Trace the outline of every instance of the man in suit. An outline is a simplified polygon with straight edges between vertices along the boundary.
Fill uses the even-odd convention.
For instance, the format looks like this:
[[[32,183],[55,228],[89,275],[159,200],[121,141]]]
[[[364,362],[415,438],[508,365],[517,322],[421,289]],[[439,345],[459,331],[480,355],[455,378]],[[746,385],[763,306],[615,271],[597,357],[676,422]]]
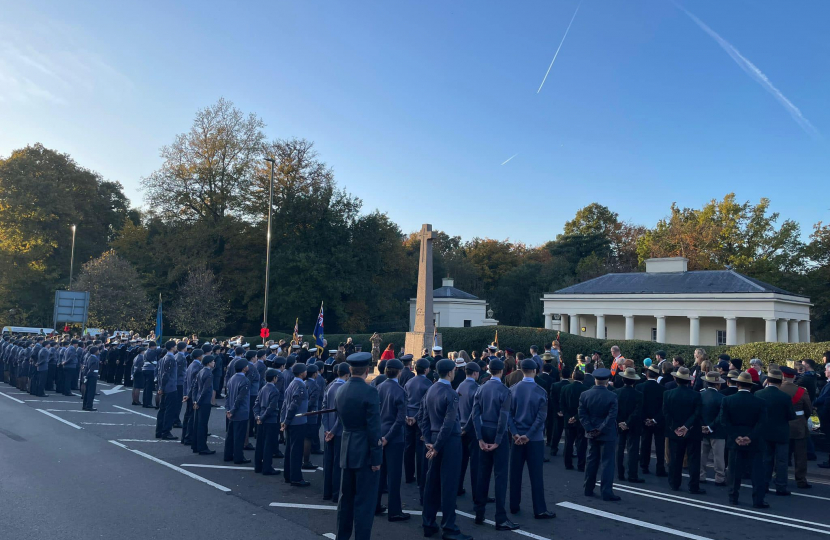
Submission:
[[[585,438],[585,431],[578,417],[580,395],[589,388],[583,383],[585,375],[581,370],[574,369],[571,383],[562,389],[560,397],[560,408],[565,427],[564,465],[567,470],[573,470],[573,456],[574,446],[576,446],[578,471],[585,472],[587,442]]]
[[[765,486],[763,470],[763,433],[766,417],[766,402],[750,393],[754,385],[750,374],[742,371],[735,380],[738,386],[738,392],[725,398],[722,404],[718,422],[726,430],[726,443],[729,454],[728,460],[727,479],[729,500],[731,504],[738,504],[740,485],[747,468],[751,469],[753,508],[768,508],[769,504],[765,502]]]
[[[471,363],[465,365],[463,369],[466,378],[455,388],[459,396],[459,419],[462,431],[462,454],[461,473],[459,478],[458,497],[465,494],[464,482],[469,465],[471,472],[470,476],[471,492],[475,498],[479,464],[479,447],[471,421],[474,396],[479,387],[477,381],[480,374],[480,367],[475,363]]]
[[[820,421],[821,429],[825,434],[830,434],[830,383],[824,385],[819,395],[812,401]],[[805,372],[799,385],[804,387],[810,395],[810,378],[805,376],[810,372]],[[830,468],[830,458],[827,462],[819,463],[817,467],[824,468]],[[830,381],[830,364],[825,365],[825,375]],[[802,362],[806,365],[804,366],[812,368],[816,363],[811,360]],[[808,454],[808,458],[810,451],[810,438],[809,431],[807,436]],[[812,371],[812,383],[815,383],[815,373]],[[806,380],[806,384],[801,383]],[[815,391],[811,395],[815,395]]]
[[[780,387],[783,381],[783,373],[777,369],[771,369],[766,378],[767,386],[762,390],[758,390],[754,395],[766,402],[766,415],[762,435],[764,442],[764,492],[768,490],[772,477],[773,472],[775,472],[776,495],[785,496],[792,494],[787,488],[788,478],[789,430],[789,422],[796,419],[795,409],[790,396],[781,391]]]
[[[587,464],[585,471],[584,492],[586,496],[594,496],[597,474],[602,464],[600,488],[603,501],[619,501],[620,497],[613,493],[614,463],[614,452],[617,436],[618,396],[607,388],[612,372],[606,368],[601,368],[594,371],[595,386],[579,395],[578,417],[590,446]]]
[[[322,421],[324,432],[325,447],[324,454],[324,481],[323,498],[336,503],[339,502],[341,474],[340,460],[343,426],[335,412],[323,413]],[[334,409],[336,396],[339,390],[350,377],[350,370],[347,363],[343,362],[334,366],[334,373],[336,377],[327,387],[324,394],[323,410]]]
[[[783,379],[780,390],[789,396],[793,404],[796,418],[789,422],[789,436],[793,449],[794,471],[797,488],[806,489],[812,487],[807,481],[806,473],[807,469],[807,440],[808,426],[807,419],[811,413],[812,407],[808,394],[805,388],[797,386],[794,382],[797,373],[794,369],[785,366],[781,368]]]
[[[380,405],[381,437],[383,449],[383,458],[380,477],[380,487],[378,491],[375,512],[376,516],[381,514],[387,509],[381,504],[384,487],[388,490],[388,522],[407,521],[411,515],[403,513],[400,490],[403,460],[404,444],[404,431],[406,412],[405,390],[400,386],[398,378],[403,366],[401,361],[393,358],[385,361],[386,381],[378,387]]]
[[[665,422],[662,412],[663,399],[665,391],[665,387],[657,382],[661,374],[661,368],[653,363],[646,371],[647,380],[643,383],[636,386],[636,390],[643,394],[643,407],[642,411],[643,427],[640,448],[640,469],[643,474],[649,474],[649,467],[653,442],[656,455],[656,476],[661,477],[667,476],[665,468],[665,443],[664,426]]]
[[[701,374],[704,384],[704,388],[701,392],[701,425],[702,432],[700,474],[700,483],[707,483],[706,468],[711,461],[715,474],[714,484],[718,487],[725,487],[725,431],[717,422],[722,402],[725,397],[720,391],[720,386],[725,382],[716,371]]]
[[[343,426],[340,461],[342,473],[341,496],[338,503],[337,518],[337,540],[348,540],[354,531],[355,540],[370,540],[379,485],[379,474],[383,458],[383,445],[381,431],[379,396],[375,388],[365,382],[372,357],[371,353],[361,352],[350,355],[347,359],[351,375],[335,394],[334,405],[339,423]]]
[[[405,483],[411,483],[417,480],[421,501],[423,498],[423,491],[426,474],[425,451],[420,428],[416,420],[421,408],[423,398],[433,383],[428,377],[430,370],[430,364],[428,359],[422,358],[415,361],[416,376],[406,383],[405,390],[407,408],[404,456]]]
[[[638,467],[640,440],[640,436],[643,424],[642,416],[643,402],[643,394],[635,389],[640,377],[633,367],[628,367],[623,372],[616,374],[623,380],[623,386],[615,391],[618,397],[617,426],[617,439],[616,462],[618,478],[622,481],[626,480],[625,471],[625,452],[628,451],[628,481],[634,483],[641,483],[645,481],[638,477]]]
[[[663,415],[666,421],[665,426],[665,434],[669,441],[669,486],[674,491],[678,491],[681,487],[684,456],[687,457],[689,470],[695,472],[700,471],[700,457],[702,436],[701,415],[702,403],[700,393],[694,391],[691,387],[691,376],[688,368],[681,367],[673,374],[677,387],[665,392],[663,400]],[[691,474],[689,481],[689,491],[693,494],[702,494],[706,492],[699,487],[700,478],[699,474]]]
[[[560,400],[562,389],[570,383],[570,367],[563,366],[560,380],[551,385],[548,402],[549,402],[549,409],[548,413],[552,420],[547,442],[550,449],[550,455],[554,456],[558,455],[559,445],[565,426],[565,420],[563,416]],[[558,373],[558,369],[554,369],[552,373]]]

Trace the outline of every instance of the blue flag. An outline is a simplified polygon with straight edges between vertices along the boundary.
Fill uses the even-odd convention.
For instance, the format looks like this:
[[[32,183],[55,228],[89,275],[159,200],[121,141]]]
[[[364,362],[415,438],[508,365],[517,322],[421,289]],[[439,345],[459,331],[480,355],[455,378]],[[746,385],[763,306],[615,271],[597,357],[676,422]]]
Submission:
[[[315,342],[317,347],[322,350],[324,346],[324,323],[323,304],[321,301],[321,307],[314,330],[313,335],[315,338]]]
[[[159,301],[157,313],[155,335],[156,333],[156,341],[159,342],[161,341],[163,328],[162,302],[161,294],[159,296]]]

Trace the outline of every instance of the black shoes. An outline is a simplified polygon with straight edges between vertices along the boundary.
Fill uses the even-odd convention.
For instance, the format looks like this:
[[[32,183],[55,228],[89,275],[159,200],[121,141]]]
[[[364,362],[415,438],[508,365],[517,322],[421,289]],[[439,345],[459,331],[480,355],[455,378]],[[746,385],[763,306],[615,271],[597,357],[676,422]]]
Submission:
[[[98,410],[95,408],[84,408],[81,410],[92,412]]]
[[[316,470],[317,468],[317,466],[316,466],[311,463],[303,463],[301,467],[302,470]]]
[[[177,422],[178,423],[174,423],[172,427],[178,429],[180,429],[184,426],[181,423]]]
[[[456,533],[449,533],[445,532],[441,535],[443,540],[473,540],[473,536],[463,534],[460,531]]]
[[[762,509],[766,509],[770,508],[770,505],[768,503],[764,502],[761,503],[752,505],[753,508]]]
[[[281,451],[277,450],[273,455],[274,458],[280,459],[284,458],[284,455]]]
[[[457,496],[462,496],[466,494],[466,489],[462,488],[457,491]]]
[[[251,463],[251,459],[248,459],[246,458],[240,461],[234,461],[235,464],[246,464]]]
[[[320,450],[312,450],[311,453],[313,455],[324,455],[324,451]]]
[[[550,511],[546,511],[544,512],[539,514],[535,514],[534,517],[536,519],[552,519],[556,517],[555,513]]]
[[[784,489],[782,490],[776,489],[775,494],[778,496],[789,496],[792,494],[790,490]]]
[[[402,513],[403,514],[395,515],[389,515],[388,517],[388,521],[391,522],[401,522],[409,520],[412,516],[410,514]]]
[[[264,471],[261,473],[265,476],[277,476],[281,474],[280,471],[278,471],[274,469],[273,469],[269,471]]]
[[[668,476],[667,472],[663,471],[661,472],[657,472],[656,475],[658,477],[668,477]]]
[[[172,435],[172,434],[169,433],[159,437],[163,440],[178,440],[178,437]]]
[[[252,444],[248,443],[243,448],[243,450],[255,450],[254,446]]]
[[[702,495],[706,494],[706,491],[703,489],[698,488],[700,489],[692,490],[690,489],[689,493],[696,495]]]
[[[375,515],[381,515],[386,512],[387,508],[387,507],[383,505],[380,505],[376,507],[375,511]]]
[[[612,496],[604,497],[603,496],[603,501],[612,502],[616,502],[621,500],[621,498],[619,496],[615,495],[610,495]]]
[[[521,526],[509,520],[507,520],[501,523],[497,523],[494,528],[498,531],[506,531],[517,530]],[[482,516],[482,523],[484,518]]]
[[[292,487],[307,487],[311,485],[310,482],[304,480],[302,481],[296,482],[292,482],[290,483]]]
[[[201,451],[200,450],[199,455],[212,455],[216,453],[216,451],[214,450],[209,450],[205,451]]]
[[[424,537],[428,538],[433,536],[434,535],[439,532],[439,531],[438,527],[424,527]]]
[[[830,462],[825,462],[823,463],[819,463],[818,462],[817,467],[825,469],[830,469]]]
[[[640,478],[629,478],[628,481],[630,483],[645,483],[645,480]]]
[[[717,487],[725,487],[726,485],[726,483],[724,482],[714,482],[714,486]]]

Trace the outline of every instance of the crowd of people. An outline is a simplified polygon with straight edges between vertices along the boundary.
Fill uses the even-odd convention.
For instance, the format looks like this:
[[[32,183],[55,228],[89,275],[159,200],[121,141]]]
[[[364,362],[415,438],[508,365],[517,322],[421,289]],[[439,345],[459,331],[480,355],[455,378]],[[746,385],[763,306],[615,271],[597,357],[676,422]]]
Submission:
[[[713,363],[702,348],[695,349],[693,362],[658,351],[638,367],[613,346],[607,368],[599,351],[579,356],[573,369],[564,363],[558,342],[520,352],[492,344],[481,352],[455,351],[444,356],[441,346],[423,350],[420,359],[386,346],[373,378],[368,377],[373,354],[356,351],[351,339],[332,350],[313,348],[301,340],[269,342],[253,347],[239,340],[201,343],[194,337],[162,343],[133,336],[116,339],[78,339],[4,335],[0,347],[0,368],[4,382],[43,397],[48,390],[73,395],[71,390],[81,388],[84,410],[92,410],[98,378],[133,387],[133,405],[157,409],[156,438],[174,440],[173,428],[181,427],[180,441],[199,455],[213,455],[207,444],[209,418],[223,396],[226,428],[223,460],[239,464],[253,463],[255,471],[267,476],[282,474],[286,483],[299,488],[310,486],[302,471],[315,468],[310,456],[323,455],[323,497],[338,504],[338,539],[369,539],[374,516],[385,515],[390,522],[409,520],[401,501],[401,482],[418,485],[424,534],[452,540],[469,540],[456,524],[456,499],[464,494],[468,474],[477,525],[483,523],[486,504],[495,503],[495,529],[506,531],[521,527],[507,516],[521,511],[523,470],[529,473],[532,514],[535,519],[554,519],[545,499],[543,464],[561,453],[564,468],[584,472],[584,495],[594,497],[598,481],[600,497],[607,502],[621,500],[613,491],[613,482],[641,483],[652,470],[676,491],[681,489],[684,468],[689,474],[687,489],[693,494],[704,494],[703,483],[725,488],[729,503],[738,504],[741,481],[751,479],[753,508],[768,508],[767,492],[789,496],[788,463],[794,463],[796,488],[807,489],[807,460],[816,458],[810,417],[817,412],[823,428],[830,428],[830,357],[824,354],[825,372],[818,375],[816,362],[809,359],[782,365],[743,360],[722,355]],[[282,473],[274,467],[274,458],[285,460]]]

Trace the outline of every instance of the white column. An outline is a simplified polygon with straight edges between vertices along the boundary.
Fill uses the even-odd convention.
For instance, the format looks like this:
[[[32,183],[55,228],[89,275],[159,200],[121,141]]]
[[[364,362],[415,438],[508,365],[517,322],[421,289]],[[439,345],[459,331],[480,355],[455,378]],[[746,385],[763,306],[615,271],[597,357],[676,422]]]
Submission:
[[[694,346],[700,344],[700,321],[699,316],[695,315],[689,316],[690,330],[690,339],[689,344]]]
[[[810,320],[804,321],[799,321],[799,337],[801,342],[808,343],[810,342]]]
[[[765,319],[765,342],[777,342],[777,330],[776,319]]]
[[[726,320],[726,345],[737,345],[737,319],[733,317],[727,317]]]
[[[657,324],[656,327],[656,339],[658,343],[666,343],[666,320],[665,316],[657,316],[656,319]]]
[[[552,329],[553,327],[553,314],[551,313],[546,313],[544,314],[545,322],[545,328],[548,329]]]
[[[626,315],[625,318],[625,340],[634,340],[634,315]]]
[[[799,343],[799,321],[794,319],[790,319],[789,322],[788,337],[790,343]]]
[[[777,334],[778,342],[786,343],[789,342],[788,331],[788,319],[778,319],[777,324]]]
[[[596,339],[606,339],[605,330],[605,315],[596,315],[596,322],[597,326],[596,331]]]
[[[580,335],[579,328],[579,316],[574,314],[575,315],[569,315],[569,323],[570,333],[576,335]]]

